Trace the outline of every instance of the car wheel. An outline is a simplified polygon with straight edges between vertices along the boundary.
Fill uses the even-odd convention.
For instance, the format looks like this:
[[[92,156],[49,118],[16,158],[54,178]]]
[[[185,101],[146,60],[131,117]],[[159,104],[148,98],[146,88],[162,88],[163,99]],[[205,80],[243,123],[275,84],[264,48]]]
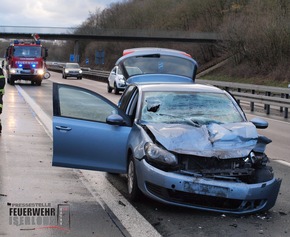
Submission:
[[[112,88],[110,86],[108,81],[107,85],[107,89],[108,93],[111,93],[112,92]]]
[[[116,85],[116,82],[114,85],[114,91],[117,96],[119,94],[119,90]]]
[[[134,160],[133,155],[131,155],[129,160],[127,172],[127,187],[129,198],[132,201],[138,201],[140,197],[141,193],[140,189],[138,188],[136,172],[135,168],[135,164]]]
[[[11,77],[9,81],[10,83],[8,84],[12,85],[16,84],[15,83],[14,79],[12,78]]]

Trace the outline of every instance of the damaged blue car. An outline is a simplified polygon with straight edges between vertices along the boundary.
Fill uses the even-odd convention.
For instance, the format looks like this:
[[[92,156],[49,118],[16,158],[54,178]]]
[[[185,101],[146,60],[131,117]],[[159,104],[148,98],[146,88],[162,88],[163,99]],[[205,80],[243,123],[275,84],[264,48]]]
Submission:
[[[199,85],[194,83],[197,64],[190,56],[180,51],[161,49],[133,49],[126,52],[117,62],[128,82],[128,86],[122,95],[118,106],[95,92],[77,87],[54,83],[53,88],[53,165],[56,166],[103,171],[114,173],[127,174],[128,195],[131,200],[136,201],[143,194],[162,203],[222,213],[246,214],[269,210],[274,207],[282,181],[274,177],[273,170],[268,164],[269,160],[265,152],[266,146],[272,140],[258,134],[257,129],[267,128],[268,123],[258,117],[248,121],[242,109],[233,97],[228,92],[209,85]],[[139,70],[131,70],[133,66]],[[131,71],[138,72],[131,75]],[[126,71],[127,66],[130,70]]]

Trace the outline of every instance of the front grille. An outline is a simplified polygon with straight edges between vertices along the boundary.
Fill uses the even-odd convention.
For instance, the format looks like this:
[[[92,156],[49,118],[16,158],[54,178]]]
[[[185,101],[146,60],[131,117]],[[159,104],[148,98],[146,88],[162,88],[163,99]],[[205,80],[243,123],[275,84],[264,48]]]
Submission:
[[[229,176],[233,177],[244,176],[248,176],[253,174],[254,170],[250,165],[244,162],[243,158],[225,159],[220,159],[216,157],[204,157],[188,155],[179,155],[179,163],[182,169],[195,173],[199,173],[206,177],[219,176]]]
[[[220,197],[203,195],[194,193],[183,192],[165,188],[146,181],[146,186],[149,192],[154,195],[166,201],[197,207],[200,207],[212,209],[217,209],[227,211],[234,211],[238,212],[244,210],[252,210],[265,204],[265,200],[254,200],[246,201],[234,199],[231,199]]]

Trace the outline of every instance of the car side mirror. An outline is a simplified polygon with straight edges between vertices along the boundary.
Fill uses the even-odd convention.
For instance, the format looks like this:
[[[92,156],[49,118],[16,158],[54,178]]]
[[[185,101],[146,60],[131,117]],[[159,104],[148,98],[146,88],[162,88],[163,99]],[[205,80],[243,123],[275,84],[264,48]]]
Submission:
[[[260,118],[254,118],[251,120],[249,121],[251,122],[257,127],[255,128],[262,129],[266,129],[268,126],[268,122]]]
[[[125,124],[125,122],[122,116],[121,116],[117,114],[113,114],[109,115],[106,119],[106,123],[110,124],[111,125],[121,125]]]

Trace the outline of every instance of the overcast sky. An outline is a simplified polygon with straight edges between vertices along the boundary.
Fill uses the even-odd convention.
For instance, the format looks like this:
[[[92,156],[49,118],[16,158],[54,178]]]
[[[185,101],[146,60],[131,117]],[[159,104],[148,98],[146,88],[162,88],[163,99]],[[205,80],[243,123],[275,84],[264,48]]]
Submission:
[[[0,26],[38,26],[61,27],[75,27],[80,25],[89,17],[89,13],[95,13],[96,9],[100,9],[102,10],[109,7],[111,3],[121,1],[119,0],[0,0]]]

